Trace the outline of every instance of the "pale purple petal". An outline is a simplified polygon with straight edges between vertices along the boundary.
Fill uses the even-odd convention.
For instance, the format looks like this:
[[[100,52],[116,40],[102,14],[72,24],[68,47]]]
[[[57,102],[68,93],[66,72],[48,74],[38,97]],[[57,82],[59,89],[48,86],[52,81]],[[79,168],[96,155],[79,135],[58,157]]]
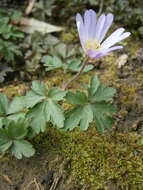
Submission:
[[[130,32],[126,32],[121,35],[116,39],[112,42],[111,42],[109,47],[110,47],[117,43],[130,36],[131,33]]]
[[[90,39],[93,39],[95,35],[96,23],[96,12],[92,10],[89,10],[90,14],[91,23],[90,30],[90,36],[89,34]]]
[[[121,41],[119,39],[122,33],[123,33],[125,29],[124,28],[120,28],[118,29],[111,34],[102,44],[102,46],[101,44],[102,49],[106,49],[110,47],[116,43],[119,41],[117,40]]]
[[[104,26],[105,20],[105,15],[104,14],[100,16],[97,22],[95,33],[95,34],[94,38],[98,41],[100,37],[101,32]]]
[[[104,46],[102,43],[102,47],[101,45],[102,49],[106,49],[112,46],[126,38],[130,36],[131,33],[130,32],[126,32],[124,33],[115,39],[112,39],[112,41],[108,42],[107,46],[106,43]]]
[[[90,49],[88,50],[87,51],[87,55],[91,58],[95,58],[96,57],[98,52],[94,50]]]
[[[130,32],[126,32],[122,34],[119,38],[120,41],[130,36],[131,33]]]
[[[83,20],[80,14],[78,13],[76,16],[76,23],[79,34],[79,35],[84,37],[83,34],[84,30],[83,32]]]
[[[113,17],[114,19],[113,14],[109,13],[110,14],[107,14],[105,21],[104,26],[101,33],[99,38],[99,42],[103,42],[101,41],[103,40],[111,25],[113,21]]]
[[[122,46],[116,46],[109,48],[102,51],[102,54],[106,54],[110,52],[118,49],[122,49],[124,47]]]
[[[96,18],[96,12],[90,9],[90,10],[85,11],[85,13],[83,17],[83,19],[80,14],[77,14],[76,17],[76,22],[80,39],[81,43],[82,46],[87,55],[91,58],[98,58],[104,56],[110,52],[115,50],[123,48],[122,46],[114,46],[113,48],[113,45],[122,40],[126,38],[130,35],[130,32],[127,32],[123,33],[125,29],[124,28],[120,28],[116,30],[104,41],[103,40],[110,27],[113,21],[113,16],[110,12],[106,17],[104,14],[100,16],[98,20]],[[98,46],[98,43],[100,43],[103,41],[103,43],[102,44]],[[87,50],[88,46],[90,48]],[[97,45],[96,43],[97,40]],[[86,44],[86,48],[85,46]]]
[[[78,13],[76,16],[76,23],[78,31],[81,44],[84,49],[85,32],[84,27],[83,20],[80,14]]]
[[[88,9],[86,12],[85,10],[84,19],[84,28],[85,32],[84,30],[85,34],[85,39],[88,39],[90,34],[91,21],[91,17],[90,12]]]
[[[122,49],[124,47],[122,46],[114,46],[114,47],[99,51],[91,50],[87,50],[87,55],[91,58],[98,58],[102,57],[106,55],[110,52],[118,49]]]
[[[88,56],[93,59],[102,57],[106,55],[107,53],[100,51],[98,52],[94,50],[88,50],[87,53]]]

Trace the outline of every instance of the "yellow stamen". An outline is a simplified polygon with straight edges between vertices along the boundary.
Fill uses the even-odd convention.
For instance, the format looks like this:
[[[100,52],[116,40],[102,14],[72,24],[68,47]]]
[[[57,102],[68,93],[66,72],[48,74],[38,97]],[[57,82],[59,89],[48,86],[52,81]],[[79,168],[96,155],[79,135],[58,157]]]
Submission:
[[[85,45],[85,49],[99,50],[100,50],[100,45],[101,47],[100,43],[95,40],[89,39],[87,41],[86,39]]]

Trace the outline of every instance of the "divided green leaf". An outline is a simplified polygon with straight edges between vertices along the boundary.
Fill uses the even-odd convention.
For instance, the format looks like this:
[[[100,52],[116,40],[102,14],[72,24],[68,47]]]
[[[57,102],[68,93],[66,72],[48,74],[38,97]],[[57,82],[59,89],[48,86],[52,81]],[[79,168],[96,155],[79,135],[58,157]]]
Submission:
[[[76,59],[71,59],[73,60],[69,60],[68,63],[67,68],[72,71],[77,72],[79,72],[82,66],[82,62],[81,61]],[[95,67],[93,65],[89,64],[84,68],[83,72],[87,72],[93,69]]]
[[[112,114],[116,112],[117,110],[112,104],[105,102],[100,102],[92,104],[92,109],[94,121],[95,121],[97,130],[100,134],[104,133],[106,129],[111,129],[112,126],[115,120],[112,116]]]
[[[37,95],[44,96],[46,95],[46,88],[44,83],[37,80],[33,81],[32,82],[32,87],[31,88]]]
[[[8,107],[8,100],[5,94],[0,93],[0,115],[5,115],[7,113]]]
[[[23,117],[24,119],[25,113],[23,110],[25,109],[25,100],[24,96],[16,97],[9,103],[8,104],[8,100],[5,94],[0,93],[0,128],[2,127],[6,118],[13,120],[18,120],[18,119]]]
[[[72,130],[78,125],[79,125],[81,130],[87,130],[87,129],[89,125],[93,120],[93,113],[91,107],[91,105],[87,104],[88,105],[83,105],[74,107],[73,109],[68,112],[67,111],[64,129],[67,129]]]
[[[113,100],[113,97],[116,92],[116,89],[111,87],[108,87],[100,83],[100,82],[97,77],[98,76],[95,76],[91,78],[90,86],[88,90],[88,96],[91,102],[102,101],[109,101]]]
[[[7,114],[11,114],[21,111],[21,110],[25,109],[25,100],[24,96],[19,96],[18,98],[18,96],[14,98],[10,104],[8,109]]]
[[[25,100],[26,106],[27,108],[31,108],[32,107],[43,100],[44,99],[46,98],[46,92],[47,94],[46,89],[45,84],[39,81],[33,81],[32,84],[31,90],[27,92],[26,97],[25,95]]]
[[[11,147],[11,151],[14,156],[19,159],[23,158],[21,157],[24,156],[28,158],[34,155],[35,151],[35,148],[34,150],[33,145],[26,140],[14,140],[13,142],[13,146]]]
[[[64,120],[65,120],[64,116],[64,112],[62,108],[58,103],[58,101],[64,100],[63,99],[66,94],[66,92],[61,90],[58,88],[51,88],[49,89],[44,86],[44,84],[37,81],[33,81],[32,86],[32,90],[28,92],[25,98],[26,102],[28,108],[30,108],[29,112],[27,114],[27,118],[31,120],[31,124],[30,125],[34,133],[34,134],[38,134],[41,130],[43,132],[45,131],[47,122],[51,121],[51,122],[59,128],[62,128],[64,125]]]
[[[96,76],[91,79],[89,88],[88,89],[88,97],[85,93],[78,91],[76,93],[70,92],[68,92],[66,96],[66,100],[71,104],[72,104],[76,105],[70,110],[66,113],[66,117],[65,122],[64,129],[72,130],[73,129],[77,126],[79,125],[81,130],[87,130],[87,127],[88,129],[90,123],[95,122],[97,130],[99,133],[103,133],[106,129],[111,129],[111,127],[114,122],[114,120],[112,116],[116,111],[115,107],[111,104],[108,102],[112,100],[114,95],[116,91],[114,88],[104,86],[103,83],[102,85]]]
[[[86,103],[88,99],[87,98],[86,94],[82,92],[78,91],[74,94],[74,93],[69,91],[66,95],[66,99],[70,104],[74,104],[81,105]]]
[[[63,100],[63,99],[66,94],[66,92],[65,91],[61,91],[59,88],[55,87],[54,88],[50,88],[48,91],[48,97],[52,99],[53,100],[58,101]]]
[[[49,71],[60,68],[63,66],[61,59],[59,57],[55,56],[51,57],[53,56],[43,56],[42,61],[43,62],[45,67],[46,67],[46,71]]]
[[[23,119],[20,119],[16,121],[17,122],[11,120],[7,120],[7,125],[3,128],[0,129],[0,152],[3,152],[9,149],[12,153],[13,155],[19,159],[23,158],[22,157],[22,156],[29,157],[33,155],[35,151],[32,146],[28,141],[22,139],[27,135],[28,130],[27,129],[28,125],[27,121]]]

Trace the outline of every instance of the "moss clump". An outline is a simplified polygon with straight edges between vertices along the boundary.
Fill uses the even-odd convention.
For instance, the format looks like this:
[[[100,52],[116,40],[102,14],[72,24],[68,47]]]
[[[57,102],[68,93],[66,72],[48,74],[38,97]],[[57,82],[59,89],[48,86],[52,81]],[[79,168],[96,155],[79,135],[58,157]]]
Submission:
[[[113,186],[117,189],[126,190],[124,189],[142,190],[143,188],[142,180],[143,176],[143,147],[139,143],[139,136],[135,133],[124,134],[118,133],[110,134],[108,133],[104,135],[98,135],[95,129],[91,128],[89,131],[83,132],[76,130],[72,132],[60,132],[54,129],[49,129],[46,134],[37,140],[38,147],[42,145],[42,149],[47,149],[51,151],[54,151],[59,154],[66,159],[70,160],[70,174],[77,185],[87,187],[91,190],[100,190],[98,189],[110,190]]]
[[[99,189],[101,188],[110,190],[110,186],[116,186],[117,189],[130,189],[130,187],[133,189],[143,189],[142,179],[143,177],[143,147],[137,144],[138,137],[135,133],[125,134],[117,134],[111,135],[107,134],[104,136],[97,135],[96,131],[90,130],[91,131],[80,133],[82,132],[73,132],[67,137],[63,140],[61,137],[62,150],[67,157],[67,158],[71,160],[71,167],[72,173],[76,178],[77,182],[85,185],[91,189]]]
[[[127,86],[125,83],[125,85],[123,84],[121,88],[121,93],[120,91],[121,95],[121,99],[120,100],[122,104],[127,106],[132,105],[136,103],[137,95],[136,96],[137,91],[137,87],[136,87],[132,85]]]
[[[25,84],[11,84],[6,86],[0,91],[3,93],[4,93],[10,98],[17,96],[19,96],[23,94],[27,91],[29,87]]]

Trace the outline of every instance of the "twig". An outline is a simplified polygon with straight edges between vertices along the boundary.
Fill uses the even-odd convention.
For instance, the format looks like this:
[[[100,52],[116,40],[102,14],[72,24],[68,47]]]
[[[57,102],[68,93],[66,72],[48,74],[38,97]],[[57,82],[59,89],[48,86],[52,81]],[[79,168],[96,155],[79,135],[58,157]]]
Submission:
[[[35,177],[34,180],[33,180],[37,189],[38,190],[40,190],[39,184],[37,182]]]
[[[29,187],[33,184],[35,184],[37,190],[44,190],[44,189],[37,181],[35,177],[31,182],[30,180],[30,182],[24,189],[24,190],[28,190]]]
[[[32,9],[36,1],[37,0],[29,0],[29,3],[25,11],[25,14],[28,15],[32,12]]]
[[[13,185],[14,184],[10,178],[8,177],[10,176],[3,174],[5,175],[1,175],[8,184]]]
[[[66,90],[70,84],[71,83],[76,80],[77,80],[77,79],[82,73],[84,69],[88,62],[87,63],[87,59],[86,59],[82,66],[80,70],[73,78],[63,85],[63,90]]]
[[[59,176],[56,178],[55,179],[52,184],[49,190],[55,190],[61,178],[61,176]]]
[[[26,190],[34,183],[34,180],[30,181],[30,183],[23,189]]]

